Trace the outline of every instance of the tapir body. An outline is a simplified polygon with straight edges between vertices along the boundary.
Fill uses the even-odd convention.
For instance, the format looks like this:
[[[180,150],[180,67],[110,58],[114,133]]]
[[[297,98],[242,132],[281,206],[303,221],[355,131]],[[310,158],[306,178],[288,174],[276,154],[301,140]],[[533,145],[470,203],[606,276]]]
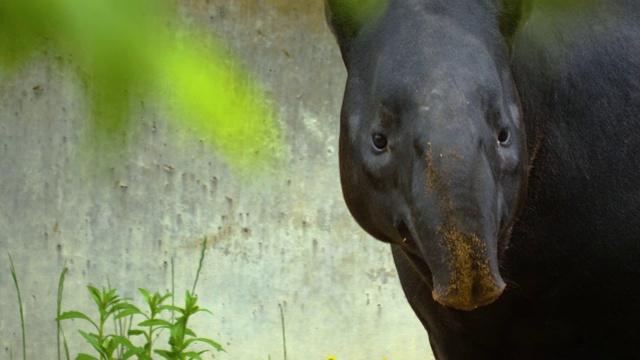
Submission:
[[[409,303],[425,327],[437,359],[497,359],[640,358],[640,157],[636,154],[640,146],[640,2],[628,0],[541,1],[493,0],[369,0],[358,10],[353,1],[325,0],[328,23],[336,36],[348,73],[340,126],[340,168],[344,199],[357,222],[375,238],[390,243],[399,277]]]

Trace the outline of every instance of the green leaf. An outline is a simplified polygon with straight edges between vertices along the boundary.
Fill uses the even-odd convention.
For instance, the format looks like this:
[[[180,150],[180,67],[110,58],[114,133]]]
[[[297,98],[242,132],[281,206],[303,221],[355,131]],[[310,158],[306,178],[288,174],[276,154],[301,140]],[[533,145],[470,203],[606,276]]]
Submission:
[[[100,310],[103,306],[103,303],[100,291],[96,288],[92,286],[87,286],[87,287],[94,301]]]
[[[98,359],[94,357],[87,354],[81,353],[76,357],[76,360],[98,360]]]
[[[108,335],[106,338],[110,339],[112,342],[118,345],[122,345],[127,348],[134,348],[135,346],[126,337],[119,335]]]
[[[211,346],[217,350],[218,351],[226,352],[220,344],[210,339],[206,338],[194,338],[187,340],[185,343],[185,347],[188,347],[191,343],[196,342],[202,342],[207,344]]]
[[[197,285],[203,262],[205,255],[206,245],[207,241],[207,237],[205,236],[203,240],[200,257],[199,260],[199,264],[197,269],[195,278],[191,293],[193,294],[195,293],[196,285]]]
[[[173,294],[166,294],[160,298],[159,303],[162,303],[167,299],[173,296]]]
[[[175,358],[171,352],[164,350],[154,350],[154,354],[155,353],[161,356],[166,359],[170,359],[172,360]]]
[[[64,347],[66,360],[70,360],[70,354],[67,341],[64,332],[62,332],[63,340],[63,345]]]
[[[87,333],[81,330],[78,330],[82,337],[84,337],[87,342],[93,346],[100,354],[105,356],[107,355],[102,347],[102,344],[99,343],[96,335]]]
[[[144,348],[136,347],[130,349],[123,354],[122,360],[125,360],[135,355],[139,355],[144,353],[146,351]]]
[[[194,314],[200,312],[205,312],[210,314],[213,315],[213,313],[209,310],[205,308],[197,308],[196,310],[191,313]]]
[[[164,305],[159,308],[161,312],[163,310],[168,310],[181,313],[182,314],[186,313],[185,312],[185,310],[177,306],[171,305]]]
[[[27,355],[26,354],[26,340],[25,329],[24,314],[23,307],[18,280],[13,261],[11,256],[9,253],[10,266],[10,270],[13,280],[16,289],[19,307],[20,317],[21,322],[22,340],[23,359],[26,359]]]
[[[140,292],[147,303],[150,303],[151,301],[151,297],[148,291],[142,288],[138,288],[139,292]]]
[[[127,302],[121,302],[113,306],[115,309],[120,311],[125,310],[129,310],[129,309],[138,311],[139,313],[143,313],[142,312],[139,308],[132,304]]]
[[[144,335],[145,333],[145,332],[141,330],[137,330],[133,329],[135,330],[129,330],[127,333],[128,336],[133,336]]]
[[[147,316],[140,309],[133,305],[129,303],[120,303],[114,306],[114,310],[118,312],[115,317],[115,319],[119,319],[127,316],[138,315]]]
[[[61,313],[62,302],[65,276],[68,270],[66,266],[66,260],[64,264],[59,278],[57,296],[56,320],[57,324],[57,337],[56,335],[57,342],[57,346],[58,360],[60,360],[61,356],[61,334],[64,339],[64,334],[59,320],[57,320]]]
[[[167,327],[171,327],[172,325],[171,323],[165,320],[161,319],[149,319],[151,320],[146,320],[139,323],[138,322],[138,326],[154,326]]]
[[[102,347],[107,355],[108,359],[113,357],[111,356],[113,353],[117,348],[119,344],[118,343],[113,337],[108,336],[104,338],[102,343]]]
[[[61,320],[76,319],[80,319],[85,320],[89,322],[97,329],[98,329],[98,327],[94,321],[89,318],[89,317],[82,313],[77,311],[67,311],[69,312],[65,312],[59,316],[56,320],[60,321]]]
[[[138,312],[140,311],[132,310],[124,310],[117,312],[117,313],[114,318],[117,320],[125,317],[136,315],[140,315],[145,316],[145,314]]]
[[[189,359],[195,359],[202,360],[201,356],[200,358],[200,353],[198,353],[190,351],[191,352],[185,352],[183,355]]]
[[[119,303],[125,299],[121,299],[116,293],[117,289],[111,289],[106,292],[103,291],[103,300],[106,308],[107,307],[112,307]]]

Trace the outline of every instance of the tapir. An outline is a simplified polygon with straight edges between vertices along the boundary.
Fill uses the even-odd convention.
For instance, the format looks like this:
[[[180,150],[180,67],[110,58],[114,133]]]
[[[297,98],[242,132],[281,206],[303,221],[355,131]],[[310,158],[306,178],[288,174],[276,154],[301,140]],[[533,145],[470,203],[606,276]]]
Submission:
[[[348,71],[340,117],[339,162],[343,198],[356,222],[374,238],[389,243],[402,288],[412,309],[425,327],[434,355],[439,359],[640,359],[640,154],[640,19],[640,0],[325,0],[325,14]]]

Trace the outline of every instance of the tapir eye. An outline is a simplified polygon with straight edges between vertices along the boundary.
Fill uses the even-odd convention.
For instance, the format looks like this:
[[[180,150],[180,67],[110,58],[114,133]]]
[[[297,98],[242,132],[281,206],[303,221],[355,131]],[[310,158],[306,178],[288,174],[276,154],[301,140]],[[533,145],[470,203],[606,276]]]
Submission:
[[[504,146],[506,146],[510,144],[511,137],[509,129],[505,128],[499,132],[497,139],[499,143],[499,145]]]
[[[388,144],[386,137],[380,133],[375,133],[373,134],[372,135],[372,144],[376,150],[380,151],[385,150]]]

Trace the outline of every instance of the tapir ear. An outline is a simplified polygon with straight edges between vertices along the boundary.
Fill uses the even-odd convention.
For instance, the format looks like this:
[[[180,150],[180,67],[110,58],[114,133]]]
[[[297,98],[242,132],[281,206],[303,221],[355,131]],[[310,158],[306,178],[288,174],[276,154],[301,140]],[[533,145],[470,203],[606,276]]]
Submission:
[[[387,7],[388,0],[325,0],[325,14],[327,22],[336,37],[343,54],[349,42],[359,34],[364,28],[377,22],[383,15]]]
[[[499,19],[500,25],[500,30],[510,49],[519,31],[526,25],[526,24],[532,12],[534,0],[500,0],[501,4],[501,10]]]

